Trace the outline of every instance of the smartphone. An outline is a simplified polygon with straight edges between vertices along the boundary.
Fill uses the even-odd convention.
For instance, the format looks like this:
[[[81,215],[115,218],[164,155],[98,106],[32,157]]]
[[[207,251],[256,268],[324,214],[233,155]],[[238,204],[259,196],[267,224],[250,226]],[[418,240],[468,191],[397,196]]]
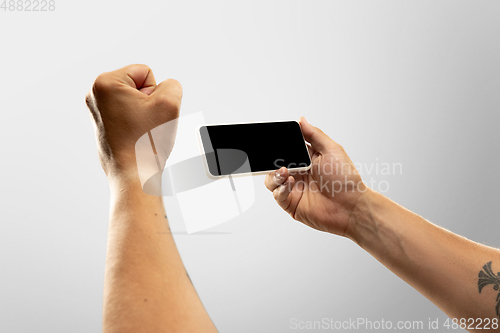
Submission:
[[[206,170],[209,176],[214,177],[233,175],[254,175],[265,174],[284,166],[292,172],[308,170],[311,166],[310,156],[299,123],[295,121],[277,121],[275,122],[243,123],[233,124],[205,125],[199,126],[197,130],[200,147],[204,156]]]

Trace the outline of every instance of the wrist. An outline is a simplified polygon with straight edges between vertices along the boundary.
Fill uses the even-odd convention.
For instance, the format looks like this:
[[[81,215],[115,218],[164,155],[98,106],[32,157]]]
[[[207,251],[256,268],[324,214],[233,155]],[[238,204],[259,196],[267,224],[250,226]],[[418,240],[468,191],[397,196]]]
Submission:
[[[162,172],[157,172],[150,170],[142,170],[142,173],[139,173],[137,167],[124,169],[114,170],[108,174],[108,180],[112,192],[128,190],[126,191],[139,191],[151,196],[162,196]]]
[[[366,237],[366,232],[375,232],[375,222],[373,218],[373,207],[378,198],[376,197],[380,194],[368,187],[366,187],[364,192],[360,195],[351,212],[348,226],[345,232],[345,236],[360,245],[362,239]]]
[[[141,189],[141,184],[139,174],[136,166],[118,167],[110,167],[106,168],[106,173],[111,190],[127,188],[128,189]]]
[[[117,147],[116,143],[112,144],[106,140],[103,131],[97,131],[98,151],[98,155],[100,163],[108,178],[111,176],[114,177],[119,173],[134,172],[137,168],[137,158],[135,148],[133,145],[127,144],[122,144],[127,147]]]

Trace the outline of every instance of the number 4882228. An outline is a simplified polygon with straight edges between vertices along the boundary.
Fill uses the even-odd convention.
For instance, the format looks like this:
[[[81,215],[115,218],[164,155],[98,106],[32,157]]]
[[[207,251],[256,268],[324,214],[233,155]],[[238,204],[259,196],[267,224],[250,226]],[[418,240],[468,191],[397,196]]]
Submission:
[[[0,6],[0,10],[7,11],[32,11],[36,12],[53,11],[55,10],[55,0],[48,0],[50,1],[44,0],[4,0]]]

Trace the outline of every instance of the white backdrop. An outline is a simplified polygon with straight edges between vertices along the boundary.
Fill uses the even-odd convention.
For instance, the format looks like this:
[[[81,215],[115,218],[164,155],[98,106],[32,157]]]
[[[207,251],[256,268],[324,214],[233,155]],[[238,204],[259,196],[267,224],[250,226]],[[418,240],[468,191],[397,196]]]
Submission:
[[[386,195],[437,224],[479,242],[499,247],[499,171],[500,43],[499,1],[176,1],[96,1],[74,2],[55,0],[55,11],[35,12],[0,10],[1,51],[0,58],[0,183],[0,331],[4,332],[97,332],[101,329],[102,297],[109,203],[108,183],[98,161],[94,133],[83,98],[97,75],[135,62],[150,65],[158,81],[174,77],[184,86],[182,115],[202,111],[208,123],[223,123],[306,118],[344,146],[354,162],[368,166],[362,175],[376,186],[383,184]],[[289,332],[295,320],[349,319],[423,321],[447,318],[439,309],[347,239],[312,230],[294,221],[275,204],[261,177],[254,177],[255,203],[240,217],[200,234],[174,234],[187,269],[211,317],[221,332]],[[385,176],[368,168],[385,163],[402,165],[402,171]],[[287,144],[284,136],[269,144]]]

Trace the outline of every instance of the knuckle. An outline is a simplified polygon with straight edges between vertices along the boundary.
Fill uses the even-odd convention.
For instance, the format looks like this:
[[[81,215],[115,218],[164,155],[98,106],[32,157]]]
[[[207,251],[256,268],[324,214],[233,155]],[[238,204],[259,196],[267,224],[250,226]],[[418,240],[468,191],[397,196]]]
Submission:
[[[336,142],[337,149],[341,150],[340,151],[345,153],[345,150],[343,146],[337,143]]]
[[[170,82],[178,88],[182,90],[182,86],[180,82],[175,79],[169,79]]]
[[[182,99],[183,95],[183,89],[181,84],[179,81],[170,78],[170,79],[167,80],[169,84],[170,87],[172,87],[173,93],[177,98],[179,102],[179,104]]]
[[[111,76],[107,73],[103,73],[98,76],[95,80],[93,84],[92,90],[94,94],[99,94],[106,93],[110,91],[114,88],[114,81],[109,77]]]

